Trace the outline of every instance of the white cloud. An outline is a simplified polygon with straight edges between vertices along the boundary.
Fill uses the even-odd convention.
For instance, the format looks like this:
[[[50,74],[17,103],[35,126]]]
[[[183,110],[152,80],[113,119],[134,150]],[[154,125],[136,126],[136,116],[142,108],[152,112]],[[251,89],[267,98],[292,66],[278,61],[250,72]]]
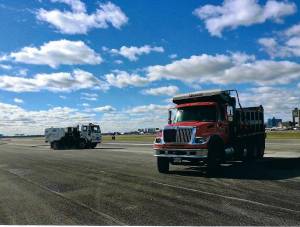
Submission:
[[[6,70],[11,70],[12,68],[12,66],[10,65],[4,64],[0,64],[0,68]]]
[[[142,93],[144,94],[157,96],[160,95],[172,96],[176,94],[177,92],[178,94],[179,88],[176,86],[166,86],[164,87],[152,88],[143,90]]]
[[[103,131],[109,132],[120,131],[122,132],[127,131],[131,131],[136,130],[140,128],[151,128],[155,127],[162,128],[167,122],[168,111],[167,111],[170,106],[165,105],[148,104],[150,105],[146,105],[129,107],[124,110],[117,111],[106,113],[104,113],[100,120],[101,126],[103,129]],[[126,124],[120,124],[120,122],[126,122]]]
[[[14,98],[14,102],[20,104],[24,103],[24,101],[23,100],[18,98]]]
[[[123,64],[123,61],[121,60],[115,60],[114,63],[119,64]]]
[[[94,93],[86,93],[85,92],[81,93],[82,96],[80,98],[80,99],[90,101],[96,101],[98,98],[98,94]]]
[[[289,61],[255,60],[254,57],[239,53],[229,55],[210,55],[204,54],[191,56],[190,58],[178,60],[166,65],[161,65],[151,66],[147,68],[147,72],[148,80],[152,81],[162,79],[169,79],[180,80],[194,85],[203,83],[224,84],[247,83],[254,83],[262,85],[273,84],[286,84],[300,79],[300,64]]]
[[[22,108],[18,106],[4,103],[0,103],[0,123],[1,133],[12,135],[16,133],[35,134],[43,134],[45,128],[53,126],[54,127],[63,127],[75,125],[79,123],[84,123],[93,122],[94,115],[90,114],[84,114],[77,110],[72,108],[66,107],[54,107],[50,109],[46,110],[30,111]]]
[[[100,64],[102,61],[102,57],[89,47],[82,41],[71,41],[63,39],[62,40],[52,41],[45,43],[41,46],[39,48],[35,47],[25,47],[17,52],[13,52],[9,55],[12,60],[19,62],[28,64],[43,65],[48,65],[53,68],[55,68],[61,65],[92,64],[90,65]]]
[[[104,106],[99,107],[92,109],[96,112],[112,112],[116,110],[115,108],[109,105]]]
[[[91,122],[100,124],[102,131],[107,132],[122,131],[120,132],[137,130],[138,128],[155,127],[163,127],[167,122],[167,110],[169,106],[157,105],[153,104],[141,106],[137,106],[129,107],[123,110],[117,110],[113,107],[108,105],[99,107],[86,112],[81,109],[80,110],[68,107],[51,107],[50,109],[42,110],[34,110],[36,111],[27,110],[18,106],[4,103],[0,103],[0,123],[1,133],[8,135],[12,135],[16,133],[35,134],[43,134],[45,128],[53,126],[54,127],[59,127],[74,126],[78,124],[87,123]],[[102,112],[101,116],[97,116],[95,112]],[[88,104],[83,104],[84,107],[89,107]],[[120,122],[126,122],[126,124],[120,124]]]
[[[149,83],[150,82],[148,78],[139,76],[140,75],[134,74],[129,74],[128,72],[116,70],[113,73],[107,74],[104,76],[108,84],[115,87],[121,88],[129,86],[133,86],[140,87],[145,85]]]
[[[151,114],[159,112],[166,112],[170,106],[164,105],[148,104],[150,105],[145,105],[133,107],[127,110],[128,113],[135,114],[147,113]]]
[[[107,52],[105,51],[109,51],[109,48],[105,46],[102,46],[101,50],[102,48],[102,51]]]
[[[283,58],[286,57],[299,57],[300,55],[300,24],[296,24],[287,29],[282,32],[278,32],[274,37],[264,37],[259,39],[258,42],[262,47],[263,50],[269,54],[272,58],[279,57]]]
[[[296,24],[292,26],[284,31],[284,34],[288,37],[299,36],[300,30],[300,24]]]
[[[170,59],[174,59],[178,57],[178,55],[176,54],[171,54],[168,56]]]
[[[2,75],[0,78],[0,89],[3,90],[15,92],[33,92],[42,90],[46,90],[56,92],[66,92],[89,88],[96,89],[100,89],[104,90],[108,88],[105,83],[101,81],[92,74],[88,72],[82,70],[76,69],[71,73],[63,72],[47,74],[37,74],[32,78]]]
[[[282,17],[296,13],[296,4],[288,1],[284,1],[268,0],[264,5],[260,5],[257,0],[224,0],[223,5],[205,5],[194,10],[193,14],[199,18],[204,21],[206,27],[211,35],[221,37],[223,30],[227,28],[234,29],[240,26],[249,26],[255,24],[259,24],[263,23],[268,20],[271,20],[277,23],[282,22]]]
[[[111,49],[110,52],[111,53],[114,55],[119,55],[124,57],[130,60],[131,61],[137,61],[139,56],[149,54],[152,52],[157,52],[161,53],[164,52],[164,49],[165,48],[156,46],[152,47],[149,45],[145,45],[141,47],[130,46],[132,47],[122,46],[119,50],[117,49]]]
[[[65,3],[71,6],[71,11],[62,11],[57,9],[51,10],[39,9],[37,13],[37,18],[42,21],[48,22],[53,26],[60,32],[66,34],[85,34],[89,31],[94,28],[100,28],[104,29],[109,27],[109,25],[119,29],[128,22],[128,18],[120,8],[116,5],[110,2],[104,3],[100,3],[99,6],[93,14],[87,14],[85,4],[78,0],[55,0],[52,2],[58,2]]]
[[[50,0],[53,2],[63,3],[69,5],[71,7],[72,11],[77,12],[84,12],[82,13],[86,12],[86,8],[84,3],[79,0]]]
[[[91,106],[87,103],[82,103],[82,106],[84,107],[88,107]]]
[[[23,76],[27,76],[28,70],[29,69],[21,69],[19,70],[18,71],[18,75]]]
[[[61,95],[58,97],[64,100],[68,98],[67,97],[63,95]]]
[[[288,120],[291,121],[291,110],[300,105],[300,91],[296,89],[284,88],[277,87],[263,86],[264,87],[251,88],[246,91],[240,93],[240,97],[242,106],[254,106],[263,105],[265,113],[265,120],[274,116],[277,118],[281,118],[286,121]]]
[[[5,61],[9,60],[8,59],[8,56],[6,55],[1,55],[0,58],[0,62]]]
[[[260,38],[258,41],[258,42],[262,47],[263,45],[263,50],[265,50],[270,56],[274,57],[277,53],[277,46],[278,44],[275,38]]]

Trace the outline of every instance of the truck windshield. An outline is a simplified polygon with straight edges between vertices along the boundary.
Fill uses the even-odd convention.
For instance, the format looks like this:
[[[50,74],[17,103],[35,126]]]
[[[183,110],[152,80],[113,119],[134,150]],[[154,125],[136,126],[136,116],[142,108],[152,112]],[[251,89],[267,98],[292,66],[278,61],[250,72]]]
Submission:
[[[177,108],[176,114],[174,119],[174,123],[180,122],[191,121],[197,121],[212,122],[216,121],[216,108],[213,106],[191,106],[189,107]]]
[[[92,127],[92,132],[96,132],[96,133],[100,132],[100,127],[98,126],[92,126],[91,129]]]

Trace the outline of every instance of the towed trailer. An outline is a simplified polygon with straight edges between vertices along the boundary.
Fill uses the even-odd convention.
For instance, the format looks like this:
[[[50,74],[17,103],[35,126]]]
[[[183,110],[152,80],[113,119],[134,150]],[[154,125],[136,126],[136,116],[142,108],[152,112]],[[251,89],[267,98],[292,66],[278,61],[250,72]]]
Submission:
[[[191,165],[206,164],[209,171],[215,170],[218,165],[229,160],[241,160],[246,161],[258,159],[262,159],[264,155],[265,145],[265,139],[264,110],[262,106],[252,107],[242,107],[239,101],[238,91],[234,90],[217,90],[213,91],[203,91],[175,96],[172,100],[176,106],[170,109],[168,123],[160,133],[156,137],[153,146],[157,160],[158,171],[162,173],[168,173],[170,164],[177,165]],[[232,97],[232,93],[236,93],[236,97]]]

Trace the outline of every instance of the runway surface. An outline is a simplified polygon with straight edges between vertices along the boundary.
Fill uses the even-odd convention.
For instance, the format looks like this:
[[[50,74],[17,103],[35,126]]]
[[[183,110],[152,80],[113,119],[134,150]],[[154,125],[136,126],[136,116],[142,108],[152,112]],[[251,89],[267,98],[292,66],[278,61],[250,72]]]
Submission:
[[[273,140],[267,141],[267,153],[264,160],[248,165],[237,162],[230,163],[222,166],[220,175],[214,177],[207,177],[204,168],[172,166],[170,175],[159,174],[156,169],[156,163],[151,146],[147,144],[135,143],[112,143],[102,144],[95,149],[81,150],[67,150],[53,151],[40,139],[1,139],[0,147],[0,224],[108,225],[300,225],[300,140]]]

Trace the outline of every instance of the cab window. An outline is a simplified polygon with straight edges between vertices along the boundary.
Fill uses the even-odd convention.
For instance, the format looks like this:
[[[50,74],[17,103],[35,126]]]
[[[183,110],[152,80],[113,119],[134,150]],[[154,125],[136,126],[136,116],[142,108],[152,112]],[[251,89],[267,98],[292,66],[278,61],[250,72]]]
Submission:
[[[100,130],[99,126],[93,126],[92,129],[92,131],[97,133],[101,131]]]

